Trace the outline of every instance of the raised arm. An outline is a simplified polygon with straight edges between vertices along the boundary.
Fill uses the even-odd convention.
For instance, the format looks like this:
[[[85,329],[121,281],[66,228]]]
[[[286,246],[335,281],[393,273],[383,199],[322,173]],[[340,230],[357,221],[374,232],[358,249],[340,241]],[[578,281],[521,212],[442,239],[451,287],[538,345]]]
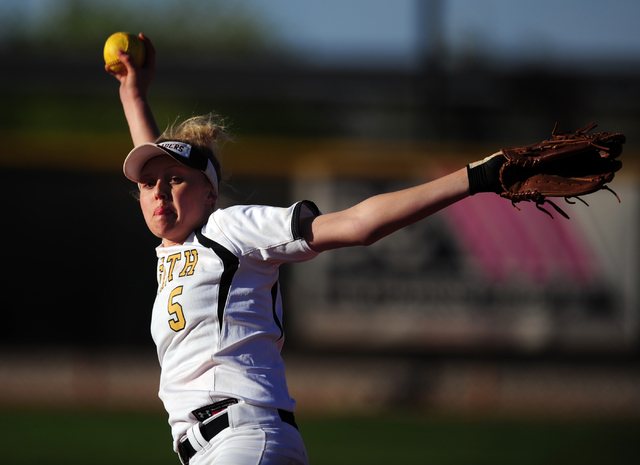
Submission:
[[[120,81],[119,93],[126,119],[128,123],[134,146],[147,142],[153,142],[159,137],[160,133],[147,99],[147,92],[155,73],[155,63],[156,59],[155,50],[150,40],[142,34],[138,35],[146,45],[146,59],[142,68],[138,67],[126,53],[119,53],[120,60],[125,66],[127,70],[126,74],[115,73],[105,66],[107,72]]]
[[[430,182],[399,191],[373,196],[346,210],[301,220],[302,234],[312,249],[319,252],[337,248],[361,245],[369,245],[398,230],[423,219],[468,196],[483,192],[501,193],[502,189],[499,178],[499,172],[505,160],[503,153],[498,152],[482,160],[471,164],[464,168]]]
[[[467,169],[465,168],[425,184],[394,192],[374,196],[346,210],[322,215],[306,220],[301,226],[305,238],[314,251],[323,251],[338,248],[359,245],[369,245],[398,230],[425,218],[438,211],[470,195]]]

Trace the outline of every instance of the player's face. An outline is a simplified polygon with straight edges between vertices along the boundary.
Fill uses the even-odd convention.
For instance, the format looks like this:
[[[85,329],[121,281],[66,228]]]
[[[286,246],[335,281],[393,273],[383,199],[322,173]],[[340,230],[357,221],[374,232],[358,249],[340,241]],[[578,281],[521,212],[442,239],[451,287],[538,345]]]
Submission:
[[[210,183],[202,172],[188,167],[167,156],[158,156],[148,161],[141,172],[140,187],[140,202],[143,214],[148,227],[154,235],[163,239],[163,245],[168,246],[183,243],[194,230],[205,223],[216,202],[216,196]]]

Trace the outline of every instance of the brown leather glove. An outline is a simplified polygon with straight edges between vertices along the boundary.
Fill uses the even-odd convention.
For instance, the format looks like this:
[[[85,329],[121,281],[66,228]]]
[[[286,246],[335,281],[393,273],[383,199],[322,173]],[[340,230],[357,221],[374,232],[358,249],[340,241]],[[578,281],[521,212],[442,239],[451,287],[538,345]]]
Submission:
[[[592,123],[574,133],[557,134],[557,125],[552,130],[552,138],[532,145],[502,149],[500,153],[504,155],[505,160],[499,167],[499,176],[500,189],[484,190],[498,193],[503,197],[511,200],[514,205],[521,201],[533,201],[539,209],[552,216],[542,205],[548,203],[557,211],[568,219],[567,214],[546,197],[564,197],[569,203],[573,203],[568,199],[575,198],[584,202],[579,196],[590,194],[603,189],[613,192],[605,185],[613,180],[616,171],[623,166],[617,158],[622,152],[622,145],[627,140],[622,133],[602,133],[586,134],[597,126]],[[492,156],[480,163],[481,167],[490,163],[496,156]],[[473,165],[467,170],[474,170]],[[495,187],[495,179],[491,185]]]

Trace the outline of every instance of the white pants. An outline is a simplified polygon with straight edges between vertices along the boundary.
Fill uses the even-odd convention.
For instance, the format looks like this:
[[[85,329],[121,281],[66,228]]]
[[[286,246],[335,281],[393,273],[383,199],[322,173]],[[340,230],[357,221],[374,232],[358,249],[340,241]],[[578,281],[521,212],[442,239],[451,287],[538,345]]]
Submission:
[[[227,408],[227,412],[230,426],[222,431],[201,448],[192,443],[198,452],[190,459],[189,465],[308,465],[309,463],[305,447],[301,435],[297,429],[281,420],[277,409],[252,406],[242,401]],[[195,425],[192,429],[199,426]]]

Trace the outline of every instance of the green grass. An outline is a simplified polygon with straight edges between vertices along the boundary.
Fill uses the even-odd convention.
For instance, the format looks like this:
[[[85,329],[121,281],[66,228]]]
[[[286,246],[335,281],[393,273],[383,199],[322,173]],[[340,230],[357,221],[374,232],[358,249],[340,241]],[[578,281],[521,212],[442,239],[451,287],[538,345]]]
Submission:
[[[640,463],[640,454],[635,443],[640,432],[640,422],[547,422],[432,419],[415,417],[394,418],[323,420],[312,421],[305,425],[304,434],[312,464],[421,464],[451,465],[456,464],[516,464],[520,465],[557,464],[625,464]]]
[[[30,411],[23,414],[14,412],[0,414],[0,464],[28,465],[48,465],[155,464],[180,464],[171,448],[171,439],[165,414],[108,413],[92,414],[80,412],[39,412]]]
[[[640,435],[640,421],[566,421],[466,420],[406,415],[347,418],[320,418],[299,416],[299,422],[307,447],[312,465],[405,464],[471,465],[478,464],[504,465],[573,464],[587,465],[594,464],[623,465],[640,463],[640,454],[635,442]],[[20,412],[0,412],[0,464],[27,465],[77,465],[126,464],[145,465],[180,464],[172,450],[169,431],[164,414],[121,413],[108,412],[95,414],[79,412]]]

